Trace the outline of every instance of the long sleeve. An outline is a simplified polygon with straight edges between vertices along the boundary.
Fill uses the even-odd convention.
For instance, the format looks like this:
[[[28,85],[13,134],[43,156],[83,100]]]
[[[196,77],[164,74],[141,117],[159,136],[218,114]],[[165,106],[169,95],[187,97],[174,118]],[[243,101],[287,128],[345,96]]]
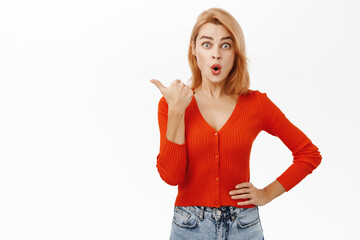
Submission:
[[[279,137],[282,142],[287,146],[292,153],[293,157],[293,162],[277,179],[288,192],[291,189],[301,181],[316,168],[321,162],[322,157],[321,156],[319,150],[303,132],[290,122],[277,106],[267,97],[266,93],[260,93],[260,103],[262,111],[262,129],[272,135]]]
[[[168,113],[168,105],[164,97],[162,97],[159,102],[158,107],[158,121],[160,133],[160,151],[157,157],[157,162],[156,166],[161,178],[167,183],[174,186],[180,184],[184,180],[187,164],[187,157],[186,142],[183,144],[177,144],[168,140],[166,136],[167,129]]]

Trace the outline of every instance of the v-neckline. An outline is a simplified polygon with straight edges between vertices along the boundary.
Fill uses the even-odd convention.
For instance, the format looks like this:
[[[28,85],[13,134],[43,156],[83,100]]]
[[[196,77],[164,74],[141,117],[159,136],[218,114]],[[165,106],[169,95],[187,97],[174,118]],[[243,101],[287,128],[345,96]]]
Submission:
[[[233,111],[230,116],[225,123],[218,131],[209,124],[205,119],[201,113],[196,101],[195,96],[194,94],[192,99],[194,106],[195,110],[195,114],[198,118],[198,119],[207,130],[212,133],[222,133],[224,132],[232,125],[238,114],[239,106],[239,100],[241,95],[238,96],[235,107],[234,107]]]

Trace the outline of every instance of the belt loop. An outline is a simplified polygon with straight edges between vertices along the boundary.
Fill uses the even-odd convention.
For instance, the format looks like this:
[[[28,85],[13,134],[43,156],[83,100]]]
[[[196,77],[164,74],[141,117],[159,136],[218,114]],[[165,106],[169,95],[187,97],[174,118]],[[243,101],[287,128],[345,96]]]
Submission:
[[[202,221],[204,218],[204,206],[201,206],[200,220]]]
[[[232,206],[230,206],[230,210],[231,220],[234,221],[235,220],[234,207]]]

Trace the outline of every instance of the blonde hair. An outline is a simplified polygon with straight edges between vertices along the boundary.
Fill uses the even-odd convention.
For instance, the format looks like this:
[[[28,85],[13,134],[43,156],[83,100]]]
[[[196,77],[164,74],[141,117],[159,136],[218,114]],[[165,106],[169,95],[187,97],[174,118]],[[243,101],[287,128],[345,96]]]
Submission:
[[[199,15],[191,33],[190,44],[188,54],[188,58],[192,74],[190,88],[194,89],[199,88],[202,82],[201,72],[198,66],[196,58],[192,52],[192,42],[196,45],[196,39],[200,29],[205,23],[212,23],[217,25],[221,25],[229,32],[235,43],[235,59],[233,67],[230,72],[224,86],[226,94],[231,95],[239,95],[247,93],[249,89],[250,82],[247,64],[247,60],[245,49],[245,44],[243,32],[239,24],[233,16],[225,10],[218,8],[210,8]]]

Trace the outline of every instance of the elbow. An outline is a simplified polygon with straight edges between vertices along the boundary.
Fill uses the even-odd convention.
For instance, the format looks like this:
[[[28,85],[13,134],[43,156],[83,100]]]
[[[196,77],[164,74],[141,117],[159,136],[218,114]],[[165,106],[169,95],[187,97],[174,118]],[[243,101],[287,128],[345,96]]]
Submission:
[[[169,185],[174,186],[180,185],[183,181],[183,179],[166,179],[162,178],[164,182],[165,182]]]
[[[169,185],[174,186],[176,186],[180,184],[184,181],[184,177],[186,176],[179,174],[168,174],[162,169],[157,164],[158,171],[160,176],[163,181]]]
[[[299,169],[303,169],[300,171],[303,172],[307,174],[310,174],[320,165],[321,161],[321,157],[316,157],[312,156],[311,158],[310,156],[308,157],[294,160],[294,165],[296,165]]]
[[[164,182],[165,182],[169,185],[174,186],[176,186],[182,183],[184,179],[185,178],[173,177],[168,177],[163,174],[160,174],[160,176]]]
[[[322,161],[322,157],[318,148],[314,145],[314,148],[309,157],[310,157],[312,161],[311,162],[313,166],[313,169],[317,168],[320,164]]]
[[[303,151],[300,152],[295,155],[294,156],[294,161],[297,162],[302,162],[306,165],[307,165],[311,173],[314,169],[315,169],[320,165],[322,161],[322,157],[319,150],[315,145],[312,144],[307,147],[309,148],[304,148]]]
[[[317,153],[315,154],[314,154],[310,157],[309,157],[307,161],[305,161],[309,166],[310,164],[310,173],[312,173],[320,164],[322,160],[322,158],[320,154],[321,153]]]
[[[314,156],[315,160],[315,164],[316,166],[314,167],[318,167],[322,161],[322,157],[319,151],[318,151],[315,157]]]
[[[314,170],[320,165],[322,161],[322,157],[319,151],[314,157],[313,170]]]

